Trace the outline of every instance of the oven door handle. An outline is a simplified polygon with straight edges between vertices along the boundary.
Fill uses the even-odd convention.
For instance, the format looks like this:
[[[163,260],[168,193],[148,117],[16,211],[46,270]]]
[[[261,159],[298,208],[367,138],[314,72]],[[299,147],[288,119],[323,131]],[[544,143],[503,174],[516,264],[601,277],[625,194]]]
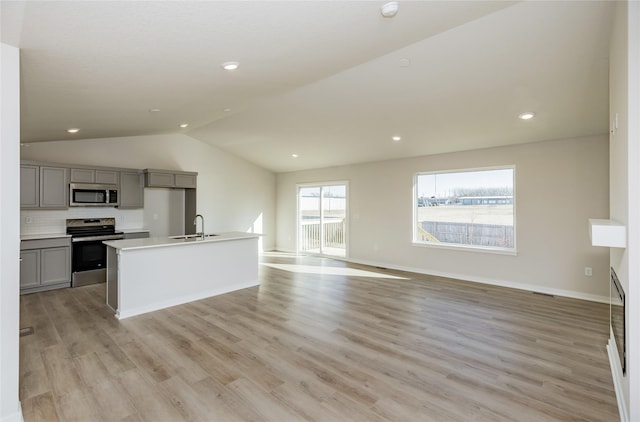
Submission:
[[[81,242],[97,241],[112,240],[119,240],[124,239],[124,235],[120,234],[116,235],[109,235],[89,236],[72,238],[72,243]]]

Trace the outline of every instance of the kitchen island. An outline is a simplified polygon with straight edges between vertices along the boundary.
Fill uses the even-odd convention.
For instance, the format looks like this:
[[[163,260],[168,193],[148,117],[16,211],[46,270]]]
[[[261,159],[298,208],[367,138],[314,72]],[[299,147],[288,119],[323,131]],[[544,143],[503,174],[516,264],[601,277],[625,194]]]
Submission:
[[[184,237],[178,238],[158,237],[124,240],[104,241],[107,247],[107,305],[113,309],[117,318],[121,319],[249,287],[258,285],[258,234],[238,232],[230,232],[207,236],[203,239],[199,237]]]

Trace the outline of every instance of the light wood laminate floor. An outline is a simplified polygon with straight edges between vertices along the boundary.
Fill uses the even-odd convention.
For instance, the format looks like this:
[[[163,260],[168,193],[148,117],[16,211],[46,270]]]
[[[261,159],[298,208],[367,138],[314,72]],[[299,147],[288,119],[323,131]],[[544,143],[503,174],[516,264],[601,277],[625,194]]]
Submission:
[[[105,307],[104,284],[21,296],[21,327],[32,326],[36,332],[20,339],[20,396],[25,421],[353,421],[619,421],[605,345],[609,334],[607,305],[435,277],[348,264],[338,261],[273,254],[262,258],[260,286],[120,321]]]

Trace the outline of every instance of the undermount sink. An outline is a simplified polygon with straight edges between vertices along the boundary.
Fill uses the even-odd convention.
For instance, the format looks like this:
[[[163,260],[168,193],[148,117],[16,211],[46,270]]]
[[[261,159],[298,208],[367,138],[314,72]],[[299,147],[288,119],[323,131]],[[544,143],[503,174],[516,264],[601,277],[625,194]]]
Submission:
[[[199,240],[203,240],[201,235],[197,234],[188,234],[190,235],[170,236],[169,237],[169,238],[173,239],[189,241],[192,240],[196,241]],[[204,239],[211,238],[209,237],[219,236],[216,234],[204,234]]]

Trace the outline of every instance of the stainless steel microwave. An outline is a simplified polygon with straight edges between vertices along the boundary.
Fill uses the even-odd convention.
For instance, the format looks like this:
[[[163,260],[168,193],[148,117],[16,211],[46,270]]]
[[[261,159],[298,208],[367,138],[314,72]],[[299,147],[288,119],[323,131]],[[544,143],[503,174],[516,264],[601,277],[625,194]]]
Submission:
[[[69,206],[110,206],[114,207],[119,205],[118,196],[118,186],[116,185],[92,184],[70,183]]]

